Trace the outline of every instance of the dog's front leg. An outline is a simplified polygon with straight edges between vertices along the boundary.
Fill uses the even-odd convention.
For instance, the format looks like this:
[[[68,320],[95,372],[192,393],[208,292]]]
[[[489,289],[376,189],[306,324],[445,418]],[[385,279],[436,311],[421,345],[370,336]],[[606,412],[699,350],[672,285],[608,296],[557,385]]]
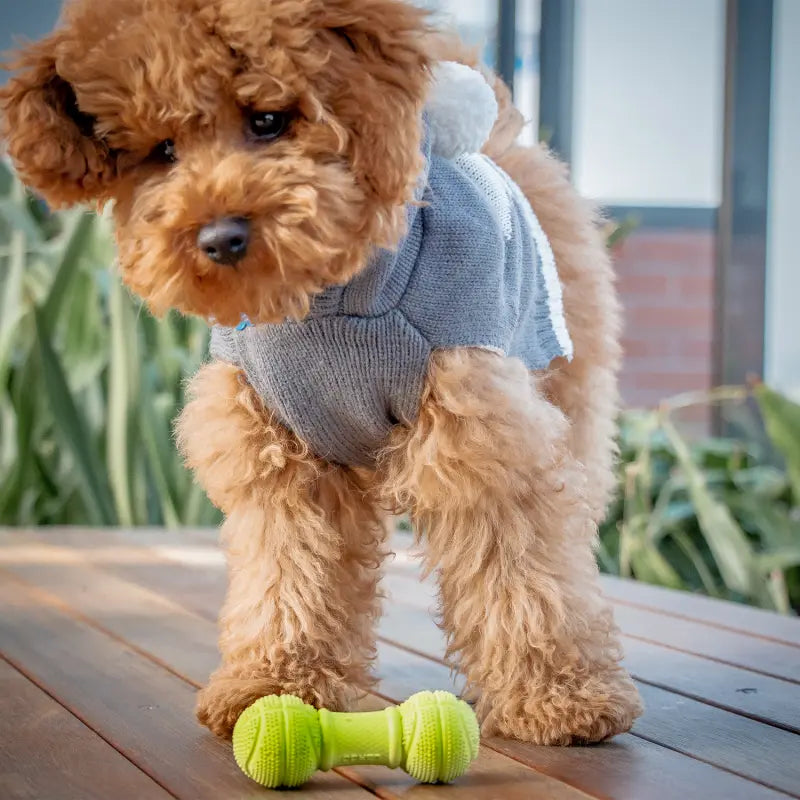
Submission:
[[[568,451],[568,420],[540,394],[521,362],[480,351],[444,351],[435,355],[417,426],[396,436],[385,456],[383,482],[390,497],[409,506],[419,535],[425,538],[427,566],[439,575],[443,626],[448,637],[448,657],[465,675],[486,735],[499,734],[546,745],[599,740],[628,729],[642,708],[635,687],[619,663],[621,653],[611,611],[600,592],[593,553],[594,529],[591,505],[587,503],[584,469]]]
[[[235,368],[219,363],[204,367],[192,382],[191,399],[178,424],[179,440],[187,461],[212,499],[227,515],[222,532],[229,568],[229,589],[220,620],[222,663],[198,698],[198,718],[216,734],[228,736],[241,711],[258,697],[273,693],[292,693],[315,705],[341,710],[354,695],[370,686],[369,666],[374,654],[373,624],[379,609],[376,589],[385,528],[352,473],[314,458],[295,436],[269,418],[255,394]]]

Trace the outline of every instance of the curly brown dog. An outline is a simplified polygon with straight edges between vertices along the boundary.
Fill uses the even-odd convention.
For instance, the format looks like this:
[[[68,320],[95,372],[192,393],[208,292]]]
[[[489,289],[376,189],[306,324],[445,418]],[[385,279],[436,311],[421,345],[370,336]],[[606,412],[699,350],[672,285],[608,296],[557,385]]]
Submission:
[[[485,732],[551,745],[600,740],[628,729],[642,708],[634,684],[620,665],[619,636],[599,587],[593,545],[612,485],[619,317],[610,264],[593,210],[574,194],[564,167],[543,149],[515,145],[522,123],[500,81],[489,76],[499,112],[483,151],[469,163],[492,181],[514,178],[505,210],[535,212],[557,265],[573,358],[558,357],[534,369],[496,347],[432,346],[413,414],[386,414],[384,436],[367,461],[328,458],[268,403],[241,366],[218,359],[204,366],[192,382],[191,399],[178,424],[179,445],[211,499],[223,511],[230,584],[221,620],[222,663],[199,696],[198,717],[216,734],[229,735],[240,712],[258,696],[289,692],[320,706],[342,708],[370,686],[387,511],[410,513],[440,587],[441,613],[451,663],[464,673]],[[443,60],[475,65],[465,49],[430,32],[424,13],[398,0],[115,0],[74,0],[55,33],[23,50],[2,96],[4,136],[20,175],[53,205],[112,201],[122,279],[159,314],[170,307],[233,327],[245,316],[253,331],[313,324],[318,296],[358,279],[378,251],[392,253],[410,236],[411,220],[437,212],[436,195],[418,194],[426,163],[424,117],[434,64]],[[297,373],[304,380],[324,372],[327,364],[302,362]],[[439,165],[471,190],[458,166]]]

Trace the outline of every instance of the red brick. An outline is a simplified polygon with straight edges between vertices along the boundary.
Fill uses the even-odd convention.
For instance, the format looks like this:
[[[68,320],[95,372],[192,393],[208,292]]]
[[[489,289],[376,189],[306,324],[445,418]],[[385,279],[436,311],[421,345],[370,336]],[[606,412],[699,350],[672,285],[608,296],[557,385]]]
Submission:
[[[623,290],[620,295],[623,308],[626,312],[648,307],[662,309],[711,309],[712,303],[710,296],[696,293],[679,293],[676,288],[671,288],[663,292],[645,293],[628,293]]]
[[[705,263],[713,263],[715,255],[715,239],[713,231],[662,231],[640,230],[630,235],[620,248],[618,258],[622,260],[651,262],[656,261],[672,261],[678,263],[690,263],[698,261]]]
[[[711,329],[713,322],[713,310],[710,306],[690,308],[677,306],[673,307],[649,307],[644,306],[630,309],[625,315],[626,331],[630,337],[632,331],[640,329],[659,329],[670,330],[678,327],[684,329],[692,329],[693,333],[698,330],[704,331]]]
[[[661,374],[694,374],[702,376],[708,375],[710,366],[709,358],[702,355],[690,357],[683,356],[672,353],[661,355],[652,355],[648,354],[642,356],[628,355],[623,363],[623,371],[638,374],[656,373]]]
[[[667,373],[647,373],[636,375],[633,380],[635,387],[643,389],[651,389],[661,391],[664,397],[684,391],[703,390],[710,388],[710,375],[703,375],[692,372],[684,373],[671,372]]]
[[[680,350],[681,343],[675,341],[669,337],[638,337],[633,334],[623,339],[622,345],[625,358],[627,360],[633,357],[641,357],[645,356],[652,357],[672,355]]]
[[[714,290],[714,277],[713,273],[702,275],[686,275],[677,277],[677,288],[680,293],[703,297],[704,299],[713,298]]]
[[[638,258],[625,261],[618,261],[616,265],[617,273],[623,281],[627,275],[642,274],[662,274],[670,276],[705,274],[712,274],[714,269],[713,262],[702,257],[695,259],[678,260],[668,259],[654,259]]]
[[[633,274],[620,276],[618,283],[618,290],[624,295],[638,293],[646,294],[659,293],[663,293],[667,291],[670,284],[669,276],[660,272],[655,274]]]
[[[715,258],[715,239],[712,231],[649,230],[640,228],[615,253],[618,287],[624,310],[624,357],[620,385],[624,402],[628,405],[652,407],[671,395],[688,390],[701,390],[708,387],[711,381]],[[701,410],[690,414],[702,426],[708,414]]]
[[[688,357],[703,356],[710,361],[712,355],[713,343],[712,331],[709,329],[707,336],[700,338],[690,338],[682,336],[678,342],[678,348],[679,354]]]

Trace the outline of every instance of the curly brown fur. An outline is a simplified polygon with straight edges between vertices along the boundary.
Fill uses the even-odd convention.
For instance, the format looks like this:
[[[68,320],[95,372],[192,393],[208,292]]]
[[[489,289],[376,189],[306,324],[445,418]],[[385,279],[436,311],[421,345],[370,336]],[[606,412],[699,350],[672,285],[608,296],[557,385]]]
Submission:
[[[593,546],[595,528],[586,498],[586,470],[570,451],[570,426],[565,414],[541,394],[539,377],[531,376],[520,362],[483,351],[464,349],[435,354],[419,418],[412,430],[397,429],[381,460],[381,489],[393,505],[411,511],[418,537],[425,537],[427,572],[436,570],[440,584],[442,625],[448,636],[447,657],[466,677],[486,734],[500,734],[545,744],[595,741],[629,728],[640,708],[635,687],[619,664],[621,654],[611,613],[599,590]]]
[[[562,359],[553,363],[542,382],[542,392],[563,411],[571,422],[569,437],[571,452],[587,469],[586,496],[595,523],[602,521],[614,483],[613,461],[616,453],[614,440],[618,407],[617,377],[621,356],[619,341],[621,322],[611,263],[593,207],[577,195],[569,183],[566,168],[542,148],[514,147],[501,154],[496,160],[518,183],[527,197],[551,243],[562,284],[565,316],[576,353],[570,363]]]
[[[369,502],[355,474],[315,459],[295,436],[274,422],[236,368],[218,363],[205,366],[192,381],[189,402],[178,421],[178,441],[187,461],[214,502],[227,514],[222,533],[229,565],[229,589],[220,619],[222,664],[198,699],[198,718],[215,733],[228,736],[240,712],[261,695],[289,692],[321,707],[342,708],[373,683],[368,670],[375,653],[373,625],[379,612],[377,589],[385,529],[381,516]]]
[[[554,249],[575,356],[531,377],[521,363],[482,351],[458,350],[435,353],[418,421],[395,430],[374,472],[354,471],[316,459],[303,442],[276,422],[237,369],[217,362],[199,372],[178,426],[180,447],[210,497],[222,510],[231,584],[221,619],[222,663],[199,698],[198,717],[215,732],[227,736],[242,708],[265,692],[292,692],[318,705],[341,708],[369,686],[384,530],[379,503],[412,513],[427,548],[427,565],[440,576],[441,620],[449,639],[448,658],[465,673],[485,730],[546,744],[598,740],[629,728],[641,708],[634,686],[619,665],[620,651],[609,608],[600,595],[591,546],[611,488],[619,319],[611,268],[592,209],[574,194],[563,167],[543,149],[514,145],[523,122],[502,82],[486,72],[501,111],[484,151],[520,184]],[[115,0],[113,26],[105,2],[72,0],[59,30],[20,54],[16,74],[0,93],[4,136],[21,176],[55,205],[113,200],[122,277],[157,313],[172,307],[232,325],[244,313],[257,323],[304,316],[315,292],[345,281],[366,265],[368,249],[398,242],[420,167],[420,118],[433,61],[452,58],[477,67],[475,56],[453,37],[432,36],[421,12],[397,0]],[[235,269],[210,262],[195,245],[199,228],[221,216],[248,216],[254,235],[251,249]],[[267,145],[247,135],[247,117],[253,110],[290,112],[289,134]],[[175,143],[176,163],[159,163],[153,154],[167,138]]]
[[[243,313],[260,323],[305,315],[310,297],[326,285],[346,281],[363,265],[370,246],[396,244],[404,221],[403,203],[411,198],[421,164],[419,116],[428,84],[428,57],[422,45],[423,12],[390,0],[120,0],[114,5],[112,26],[105,2],[78,0],[67,5],[64,25],[50,37],[26,50],[13,65],[20,71],[0,93],[8,149],[24,179],[54,205],[113,199],[121,274],[126,283],[159,314],[171,307],[234,325]],[[235,270],[211,263],[194,245],[199,228],[220,216],[248,216],[255,235],[246,259]],[[293,118],[288,136],[267,144],[248,141],[245,116],[249,110],[290,112]],[[177,163],[162,164],[151,153],[164,140],[174,141]]]

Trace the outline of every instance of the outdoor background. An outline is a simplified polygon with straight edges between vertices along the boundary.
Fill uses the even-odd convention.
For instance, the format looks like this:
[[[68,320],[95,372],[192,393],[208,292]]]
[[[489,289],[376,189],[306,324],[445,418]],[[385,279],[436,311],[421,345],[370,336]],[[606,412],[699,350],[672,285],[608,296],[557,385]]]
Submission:
[[[515,101],[528,119],[525,142],[543,139],[571,164],[575,186],[606,208],[625,316],[620,493],[601,532],[600,565],[608,571],[788,611],[800,608],[800,408],[791,399],[800,395],[800,276],[792,213],[800,170],[800,1],[785,0],[428,0],[441,25],[455,26],[513,86]],[[176,318],[156,322],[120,287],[113,272],[109,222],[78,211],[52,214],[26,194],[5,163],[0,166],[0,524],[211,525],[219,519],[180,464],[170,438],[171,421],[183,402],[183,383],[203,359],[207,333],[202,323]],[[51,28],[58,14],[58,0],[0,1],[0,48],[8,48],[16,36],[39,36]]]

